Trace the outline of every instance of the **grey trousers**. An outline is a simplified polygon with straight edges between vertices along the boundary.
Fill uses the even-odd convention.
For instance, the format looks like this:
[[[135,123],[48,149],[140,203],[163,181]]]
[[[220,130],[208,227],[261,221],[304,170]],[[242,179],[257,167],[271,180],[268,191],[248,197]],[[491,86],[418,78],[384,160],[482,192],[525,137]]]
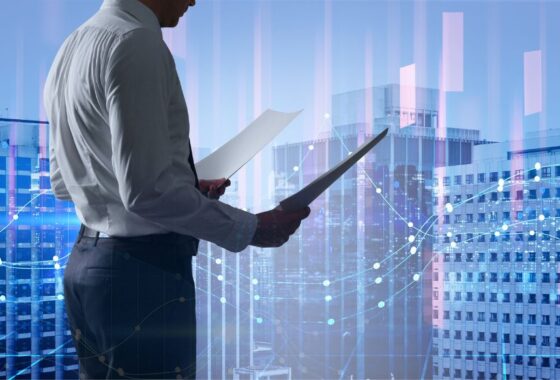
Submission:
[[[192,273],[191,260],[198,246],[193,238],[178,234],[148,235],[130,238],[99,238],[82,236],[83,227],[74,245],[64,273],[64,294],[67,315],[79,361],[80,378],[88,379],[133,378],[159,379],[196,378],[196,339],[195,288]]]

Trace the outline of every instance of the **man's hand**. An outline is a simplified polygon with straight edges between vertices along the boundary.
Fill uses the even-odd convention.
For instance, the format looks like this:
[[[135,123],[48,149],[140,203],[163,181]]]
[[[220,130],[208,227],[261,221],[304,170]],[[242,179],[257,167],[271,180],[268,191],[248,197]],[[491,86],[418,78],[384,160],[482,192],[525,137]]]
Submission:
[[[302,220],[306,218],[310,213],[310,208],[308,207],[295,211],[284,211],[278,207],[269,211],[257,214],[258,222],[255,234],[250,244],[259,247],[279,247],[288,241],[289,237],[298,229]]]
[[[219,179],[209,180],[199,180],[199,186],[200,192],[207,196],[208,198],[215,199],[219,199],[221,195],[225,194],[225,188],[231,185],[231,180],[224,178]]]

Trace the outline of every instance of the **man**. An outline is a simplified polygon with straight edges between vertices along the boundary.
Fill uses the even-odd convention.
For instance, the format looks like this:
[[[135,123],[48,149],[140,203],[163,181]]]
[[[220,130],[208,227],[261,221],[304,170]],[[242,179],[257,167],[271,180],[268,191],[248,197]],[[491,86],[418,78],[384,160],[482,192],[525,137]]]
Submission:
[[[56,198],[72,201],[82,225],[65,270],[64,283],[66,310],[80,364],[80,378],[195,378],[196,368],[195,292],[191,264],[192,255],[196,255],[199,239],[208,240],[235,253],[251,244],[260,247],[276,247],[282,245],[310,212],[309,208],[290,213],[277,209],[255,215],[217,201],[228,183],[223,180],[197,180],[189,139],[189,125],[187,109],[172,57],[162,38],[161,27],[174,27],[194,0],[105,0],[100,10],[66,39],[55,59],[46,81],[44,93],[45,107],[50,123],[50,153],[51,185]]]

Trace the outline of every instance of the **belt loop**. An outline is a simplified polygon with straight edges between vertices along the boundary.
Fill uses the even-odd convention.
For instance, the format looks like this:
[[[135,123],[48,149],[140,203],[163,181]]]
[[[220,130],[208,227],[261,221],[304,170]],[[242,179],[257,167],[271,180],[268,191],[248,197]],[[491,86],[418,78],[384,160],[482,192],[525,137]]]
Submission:
[[[96,246],[97,242],[98,241],[100,232],[98,231],[96,231],[96,234],[93,246]]]

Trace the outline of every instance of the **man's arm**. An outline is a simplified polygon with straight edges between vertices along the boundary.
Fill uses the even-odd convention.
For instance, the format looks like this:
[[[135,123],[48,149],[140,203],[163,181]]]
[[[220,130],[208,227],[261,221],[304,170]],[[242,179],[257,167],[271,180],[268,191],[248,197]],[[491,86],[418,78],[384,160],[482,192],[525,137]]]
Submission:
[[[174,67],[160,37],[150,30],[136,30],[126,35],[111,54],[106,74],[106,101],[111,132],[112,164],[118,183],[120,196],[126,209],[169,230],[213,242],[233,252],[242,251],[251,241],[256,229],[257,216],[204,196],[194,187],[194,176],[176,172],[172,166],[168,125],[168,107],[173,89]]]

